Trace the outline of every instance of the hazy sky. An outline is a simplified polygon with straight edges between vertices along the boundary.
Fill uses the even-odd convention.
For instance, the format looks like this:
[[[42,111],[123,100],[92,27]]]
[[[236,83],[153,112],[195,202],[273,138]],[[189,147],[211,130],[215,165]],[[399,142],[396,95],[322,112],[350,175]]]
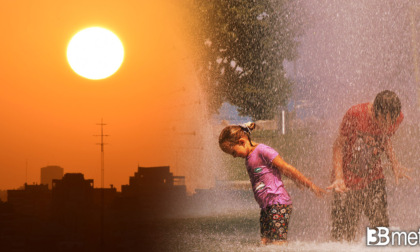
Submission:
[[[100,149],[98,145],[100,128],[97,124],[104,118],[106,137],[105,151],[105,185],[114,184],[119,190],[121,184],[128,184],[128,180],[140,166],[170,165],[174,174],[186,176],[188,185],[194,184],[192,188],[211,186],[215,177],[222,178],[216,155],[220,155],[214,129],[208,125],[202,111],[205,103],[205,94],[201,93],[191,60],[194,53],[189,45],[191,37],[185,30],[191,18],[181,6],[185,1],[166,0],[146,1],[92,1],[80,0],[66,1],[40,0],[35,2],[30,0],[14,1],[2,1],[0,12],[0,56],[0,189],[17,188],[25,183],[27,166],[27,183],[40,182],[40,168],[47,165],[60,165],[67,172],[83,172],[87,179],[94,179],[96,188],[100,185]],[[321,1],[297,1],[306,24],[306,33],[300,38],[299,57],[295,63],[286,64],[287,73],[295,80],[295,98],[310,100],[310,114],[332,120],[333,129],[337,128],[342,116],[351,105],[372,100],[376,94],[384,89],[392,89],[400,95],[407,123],[417,116],[417,84],[413,76],[412,25],[410,19],[410,10],[415,2],[410,0],[398,1],[363,0],[353,1],[339,0]],[[114,32],[122,41],[125,51],[125,60],[117,73],[107,79],[94,81],[82,78],[73,72],[66,60],[66,47],[73,35],[89,26],[100,26]],[[419,13],[417,10],[414,28],[419,31]]]
[[[47,165],[59,165],[67,172],[83,172],[86,179],[94,179],[96,187],[100,186],[100,147],[94,144],[99,142],[100,127],[96,124],[103,120],[108,124],[105,128],[106,139],[105,154],[105,185],[114,184],[119,189],[120,184],[128,184],[128,179],[137,170],[137,166],[169,165],[170,159],[168,148],[163,148],[172,136],[165,127],[169,117],[190,108],[177,106],[177,90],[188,88],[195,78],[190,71],[188,41],[185,32],[186,16],[182,9],[175,5],[176,1],[109,1],[105,0],[95,1],[78,0],[68,1],[45,0],[33,1],[8,1],[3,1],[0,10],[0,29],[2,36],[0,47],[0,189],[17,188],[25,183],[27,162],[27,183],[40,182],[40,168]],[[122,41],[125,51],[125,59],[118,72],[107,79],[94,81],[82,78],[73,72],[66,60],[66,48],[72,36],[79,31],[90,26],[100,26],[114,32]],[[191,97],[183,97],[185,103]]]

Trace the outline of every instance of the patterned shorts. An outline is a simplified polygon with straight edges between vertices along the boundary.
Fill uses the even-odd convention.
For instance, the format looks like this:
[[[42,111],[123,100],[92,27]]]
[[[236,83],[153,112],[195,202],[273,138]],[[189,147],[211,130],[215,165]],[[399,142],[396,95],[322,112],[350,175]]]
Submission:
[[[261,234],[261,238],[267,238],[271,240],[287,240],[288,222],[289,224],[290,217],[292,210],[292,205],[276,204],[261,210],[260,221]]]

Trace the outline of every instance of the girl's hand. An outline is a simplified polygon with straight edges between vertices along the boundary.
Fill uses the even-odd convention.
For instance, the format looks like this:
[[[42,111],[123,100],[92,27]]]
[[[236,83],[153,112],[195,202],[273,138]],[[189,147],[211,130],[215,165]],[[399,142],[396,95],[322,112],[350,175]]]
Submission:
[[[320,198],[324,196],[327,192],[324,189],[317,187],[314,183],[310,188],[315,194],[318,198]]]
[[[331,185],[326,188],[328,190],[332,190],[336,192],[342,193],[343,192],[347,192],[349,190],[346,186],[343,179],[336,179]]]

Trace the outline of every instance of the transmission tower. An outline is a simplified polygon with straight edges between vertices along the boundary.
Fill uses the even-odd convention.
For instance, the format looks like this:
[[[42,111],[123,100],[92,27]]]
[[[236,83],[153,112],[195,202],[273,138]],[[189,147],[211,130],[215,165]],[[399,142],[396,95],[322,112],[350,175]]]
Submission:
[[[100,136],[101,138],[101,142],[96,144],[101,145],[101,197],[100,226],[100,251],[104,251],[104,189],[105,191],[104,184],[104,145],[107,143],[104,143],[104,137],[106,137],[109,135],[104,135],[104,131],[103,127],[107,124],[103,123],[103,119],[101,117],[101,123],[96,124],[100,126],[101,126],[101,134],[99,135],[94,135],[96,136]]]
[[[107,143],[104,143],[104,137],[110,136],[108,135],[104,135],[104,130],[103,127],[108,124],[103,123],[103,119],[101,119],[101,123],[96,124],[100,126],[101,126],[101,133],[100,135],[96,135],[94,136],[101,137],[101,142],[96,144],[101,145],[101,188],[104,188],[104,145]]]

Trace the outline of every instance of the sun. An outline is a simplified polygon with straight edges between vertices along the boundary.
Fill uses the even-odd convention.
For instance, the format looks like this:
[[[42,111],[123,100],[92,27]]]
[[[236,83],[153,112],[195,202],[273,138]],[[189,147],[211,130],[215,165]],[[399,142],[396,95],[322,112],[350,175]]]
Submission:
[[[97,80],[107,78],[116,72],[120,67],[124,58],[124,48],[119,38],[112,32],[106,29],[99,27],[92,27],[81,30],[73,36],[68,45],[67,50],[67,59],[70,66],[77,74],[88,79]]]

